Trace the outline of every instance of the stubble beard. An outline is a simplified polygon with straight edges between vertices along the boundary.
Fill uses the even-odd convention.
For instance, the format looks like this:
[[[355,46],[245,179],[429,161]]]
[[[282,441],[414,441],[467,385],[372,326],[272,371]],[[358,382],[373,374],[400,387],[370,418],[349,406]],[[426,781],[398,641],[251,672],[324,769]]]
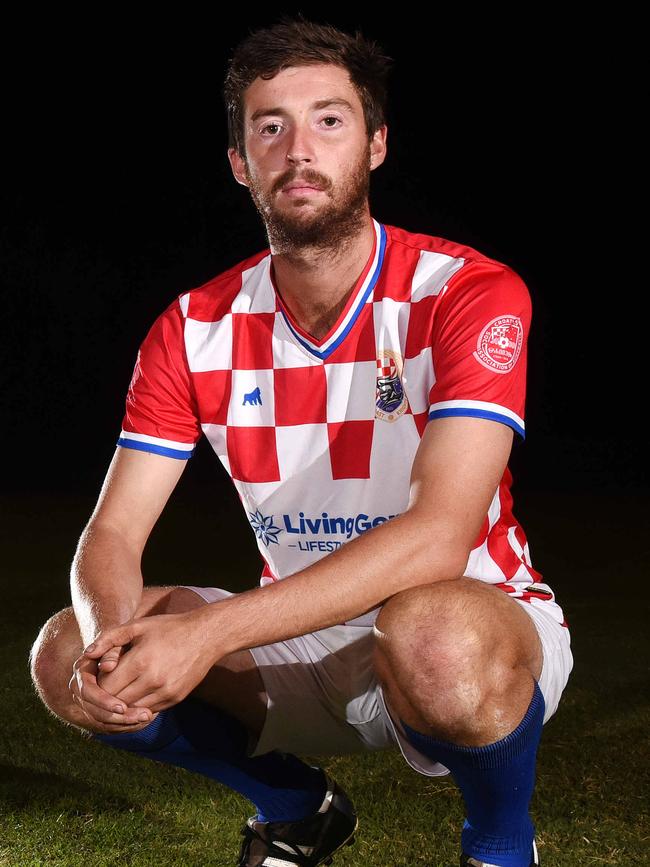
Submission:
[[[328,197],[325,204],[319,202],[316,207],[291,202],[282,209],[276,207],[278,191],[292,179],[290,175],[280,179],[270,193],[266,193],[250,175],[247,162],[245,165],[246,176],[251,196],[265,226],[270,245],[275,253],[289,255],[309,249],[322,250],[339,250],[362,230],[367,211],[370,181],[370,152],[368,148],[362,155],[350,175],[340,181],[340,196],[335,198],[336,193],[328,179],[308,170],[301,172],[299,176],[324,188],[324,193],[317,198]]]

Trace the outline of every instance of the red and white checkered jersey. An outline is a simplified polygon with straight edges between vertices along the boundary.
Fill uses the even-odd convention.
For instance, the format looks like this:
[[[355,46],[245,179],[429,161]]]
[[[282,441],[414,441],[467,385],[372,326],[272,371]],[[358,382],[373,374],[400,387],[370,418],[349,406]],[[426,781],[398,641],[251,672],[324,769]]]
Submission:
[[[526,347],[531,318],[531,301],[525,282],[510,268],[468,246],[379,223],[373,218],[375,237],[372,252],[338,320],[320,341],[299,327],[275,286],[272,256],[268,247],[200,286],[180,295],[155,321],[140,348],[128,394],[119,445],[182,459],[189,458],[203,433],[234,481],[264,562],[261,585],[292,575],[364,532],[407,510],[411,468],[424,428],[430,420],[447,416],[475,416],[509,425],[522,440],[525,434]],[[552,591],[532,565],[525,533],[512,512],[511,472],[506,468],[469,556],[465,575],[495,584],[521,598],[555,604]],[[376,612],[348,622],[372,622]]]

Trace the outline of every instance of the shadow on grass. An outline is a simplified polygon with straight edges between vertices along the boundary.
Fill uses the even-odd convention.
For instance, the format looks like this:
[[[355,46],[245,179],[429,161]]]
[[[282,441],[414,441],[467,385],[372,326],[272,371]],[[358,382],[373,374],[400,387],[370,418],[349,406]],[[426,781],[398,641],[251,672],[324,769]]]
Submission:
[[[42,807],[49,812],[67,812],[71,810],[82,813],[94,811],[99,809],[117,812],[126,812],[138,807],[138,802],[123,797],[110,790],[100,786],[95,782],[90,783],[56,773],[15,766],[0,763],[0,803],[5,810],[21,810]]]

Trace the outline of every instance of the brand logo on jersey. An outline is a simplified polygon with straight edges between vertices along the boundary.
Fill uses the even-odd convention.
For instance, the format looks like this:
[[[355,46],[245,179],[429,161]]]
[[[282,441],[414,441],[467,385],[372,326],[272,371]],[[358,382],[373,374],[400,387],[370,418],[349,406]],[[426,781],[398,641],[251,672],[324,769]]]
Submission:
[[[261,393],[259,386],[249,393],[245,393],[242,405],[262,405]]]
[[[311,517],[300,511],[297,518],[290,514],[283,514],[279,522],[284,524],[284,528],[274,525],[274,516],[265,516],[257,509],[255,512],[249,512],[249,519],[257,538],[263,542],[268,548],[270,544],[279,544],[277,536],[284,531],[291,536],[343,536],[349,540],[355,532],[358,536],[371,528],[387,521],[396,516],[395,514],[385,516],[380,515],[373,518],[364,513],[351,516],[333,516],[324,511],[318,516]],[[309,541],[288,542],[288,547],[295,547],[301,550],[333,550],[343,544],[341,540],[331,541]]]
[[[264,517],[258,509],[254,512],[249,512],[250,518],[250,522],[257,538],[261,540],[268,547],[270,543],[280,544],[276,537],[283,529],[274,525],[273,519],[273,515]]]
[[[377,361],[376,398],[376,407],[375,414],[376,418],[392,422],[401,416],[408,409],[408,400],[404,391],[401,379],[403,364],[401,356],[389,349],[380,350]]]
[[[482,329],[477,342],[477,349],[473,354],[477,361],[490,370],[501,373],[506,373],[513,368],[519,357],[523,341],[523,325],[519,317],[510,315],[503,315],[492,320]]]
[[[283,515],[286,531],[291,534],[314,535],[322,534],[327,535],[345,535],[349,540],[354,532],[361,534],[372,527],[385,522],[396,515],[370,517],[366,514],[360,513],[355,516],[332,516],[323,511],[319,517],[308,517],[301,510],[297,520],[288,514]]]

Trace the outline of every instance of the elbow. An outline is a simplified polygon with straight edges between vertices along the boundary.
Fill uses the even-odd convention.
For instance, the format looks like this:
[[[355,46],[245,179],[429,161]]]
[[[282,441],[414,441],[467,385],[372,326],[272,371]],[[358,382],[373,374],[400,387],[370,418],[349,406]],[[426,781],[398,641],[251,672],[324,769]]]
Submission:
[[[418,584],[458,579],[464,575],[467,569],[470,551],[465,540],[460,538],[455,528],[448,525],[427,522],[420,525],[418,536],[417,556],[413,561],[417,565],[415,571]]]
[[[454,580],[463,577],[467,569],[468,555],[463,556],[460,551],[449,551],[435,557],[434,562],[428,562],[425,557],[423,564],[423,573],[426,577],[424,583],[432,583],[442,581]]]

